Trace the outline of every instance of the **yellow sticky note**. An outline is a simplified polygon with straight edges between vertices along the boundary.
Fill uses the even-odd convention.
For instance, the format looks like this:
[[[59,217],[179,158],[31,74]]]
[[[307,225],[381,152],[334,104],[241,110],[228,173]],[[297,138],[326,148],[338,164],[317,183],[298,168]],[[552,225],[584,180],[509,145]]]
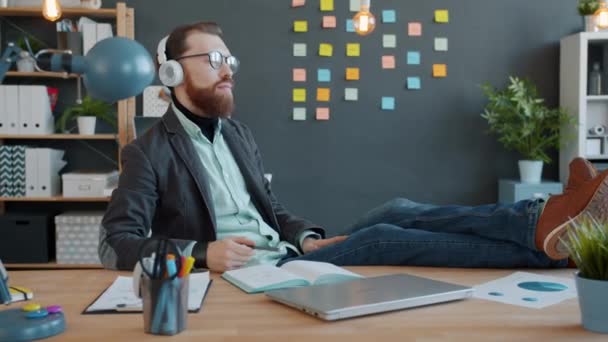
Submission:
[[[299,20],[301,21],[294,21],[294,25],[293,26],[294,32],[307,32],[308,30],[308,22],[304,20]]]
[[[322,25],[323,28],[336,28],[336,17],[334,16],[323,16]]]
[[[442,10],[444,9],[440,10],[435,10],[435,22],[440,23],[448,23],[449,21],[449,11],[447,10]]]
[[[394,69],[395,67],[395,56],[391,55],[384,55],[386,56],[382,56],[382,68],[385,69]]]
[[[331,57],[333,54],[333,47],[331,44],[325,43],[321,43],[319,46],[319,56]]]
[[[306,100],[306,89],[304,88],[294,88],[293,91],[293,102],[305,102]]]
[[[334,9],[334,1],[332,0],[321,0],[320,3],[320,10],[323,11],[333,11]]]
[[[360,44],[358,43],[348,43],[346,47],[346,55],[348,56],[355,57],[360,56]]]
[[[329,120],[329,108],[327,107],[318,107],[316,110],[316,119],[319,120]]]
[[[328,102],[330,99],[330,88],[317,88],[317,101],[324,102]]]
[[[306,80],[306,69],[302,68],[294,68],[293,71],[293,81],[296,82],[305,82]]]
[[[359,68],[346,68],[346,80],[359,80],[360,77],[359,72]]]
[[[447,65],[445,64],[434,64],[433,67],[433,77],[439,78],[443,77],[447,77]]]

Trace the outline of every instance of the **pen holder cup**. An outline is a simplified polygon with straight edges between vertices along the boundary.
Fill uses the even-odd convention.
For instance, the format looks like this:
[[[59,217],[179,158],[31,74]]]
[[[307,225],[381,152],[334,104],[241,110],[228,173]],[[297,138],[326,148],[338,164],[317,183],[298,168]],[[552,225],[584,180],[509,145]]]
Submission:
[[[57,32],[57,49],[62,50],[71,50],[73,55],[83,55],[83,47],[82,32]]]
[[[189,275],[183,278],[167,279],[154,279],[144,276],[141,280],[140,286],[143,303],[144,332],[157,335],[175,335],[186,329],[187,325]]]

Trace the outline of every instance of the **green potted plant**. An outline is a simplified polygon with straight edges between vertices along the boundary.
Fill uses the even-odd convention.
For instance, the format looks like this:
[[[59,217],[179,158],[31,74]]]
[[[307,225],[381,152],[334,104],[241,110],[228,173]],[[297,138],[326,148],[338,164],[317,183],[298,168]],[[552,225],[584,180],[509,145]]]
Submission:
[[[33,55],[43,48],[42,43],[37,39],[30,35],[22,36],[18,39],[16,45],[22,50],[19,54],[19,58],[17,61],[17,70],[21,72],[35,72],[35,60]]]
[[[578,12],[583,18],[584,25],[585,31],[590,32],[597,31],[595,21],[594,14],[600,7],[600,2],[597,0],[578,0],[577,8]]]
[[[571,258],[580,270],[576,273],[575,278],[583,326],[587,329],[595,332],[608,333],[608,277],[608,222],[589,216],[585,216],[578,222],[573,222],[574,228],[569,230],[566,239],[561,241],[568,251]]]
[[[108,123],[116,128],[117,124],[112,105],[103,101],[94,99],[86,95],[81,104],[77,104],[66,109],[59,118],[56,124],[56,128],[61,132],[66,132],[66,127],[69,122],[76,118],[78,124],[79,134],[83,134],[90,135],[95,133],[95,125],[96,117]]]
[[[514,77],[509,77],[510,83],[506,89],[497,90],[487,83],[482,88],[489,101],[481,116],[488,121],[490,132],[497,134],[501,143],[509,150],[514,150],[520,153],[525,159],[519,161],[519,166],[521,181],[528,183],[539,183],[541,179],[543,163],[550,163],[551,159],[547,153],[552,149],[560,147],[560,129],[562,125],[574,124],[574,118],[568,115],[562,108],[550,109],[544,104],[544,100],[539,97],[537,89],[531,81]]]

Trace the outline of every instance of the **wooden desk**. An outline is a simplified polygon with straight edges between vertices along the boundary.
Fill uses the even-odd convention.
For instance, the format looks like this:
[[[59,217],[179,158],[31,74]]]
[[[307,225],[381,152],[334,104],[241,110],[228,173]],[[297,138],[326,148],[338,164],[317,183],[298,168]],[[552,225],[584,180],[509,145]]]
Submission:
[[[296,310],[271,301],[262,294],[248,295],[213,274],[214,280],[200,314],[189,314],[188,329],[170,339],[187,340],[257,340],[277,342],[301,340],[313,341],[324,340],[365,340],[370,341],[411,340],[472,341],[502,340],[517,341],[521,340],[556,341],[608,340],[608,336],[588,332],[582,328],[577,299],[572,299],[542,310],[524,308],[474,299],[333,322],[321,321]],[[86,315],[79,314],[119,275],[128,273],[102,270],[48,270],[44,271],[10,271],[11,284],[29,287],[34,291],[36,301],[43,305],[59,304],[64,307],[68,327],[66,331],[54,339],[79,341],[100,340],[110,341],[150,339],[156,337],[143,332],[142,314]],[[468,285],[475,285],[511,274],[514,270],[487,270],[399,267],[351,267],[353,271],[369,276],[393,273],[408,273]],[[568,277],[572,277],[572,270],[536,271],[532,272]],[[18,302],[8,308],[19,306]]]

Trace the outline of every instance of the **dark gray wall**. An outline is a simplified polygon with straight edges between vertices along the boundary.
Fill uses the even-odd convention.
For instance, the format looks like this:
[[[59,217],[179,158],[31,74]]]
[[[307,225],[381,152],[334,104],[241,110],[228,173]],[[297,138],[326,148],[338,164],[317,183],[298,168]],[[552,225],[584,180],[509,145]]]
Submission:
[[[344,31],[344,21],[352,16],[346,0],[335,0],[338,29],[322,31],[319,26],[322,14],[318,9],[319,0],[308,0],[305,8],[291,9],[291,0],[232,0],[180,1],[138,0],[128,2],[136,11],[136,38],[153,52],[159,39],[177,25],[200,20],[214,20],[222,25],[228,47],[242,62],[242,69],[236,77],[236,118],[250,126],[262,151],[267,171],[274,174],[273,186],[280,200],[295,213],[333,229],[344,227],[369,208],[396,196],[402,196],[418,201],[445,204],[477,204],[495,202],[497,198],[497,179],[517,176],[517,154],[506,152],[493,136],[486,135],[487,124],[479,116],[485,104],[479,85],[485,81],[503,87],[509,75],[527,76],[535,82],[549,105],[558,105],[559,39],[582,29],[582,22],[575,10],[575,1],[557,0],[465,0],[455,1],[433,0],[418,1],[372,0],[372,10],[380,20],[381,9],[397,9],[397,24],[379,25],[371,36],[361,37]],[[291,100],[291,71],[293,67],[309,67],[308,80],[307,122],[295,122],[290,119],[293,104]],[[332,71],[331,121],[319,122],[312,119],[315,107],[316,67],[328,66]],[[359,91],[359,102],[346,103],[342,99],[344,88],[343,73],[346,65],[360,66],[362,81],[352,83]],[[405,51],[410,48],[422,51],[422,66],[415,68],[404,65]],[[430,78],[430,69],[433,62],[447,62],[448,78],[440,80]],[[412,92],[404,88],[405,77],[410,74],[422,75],[422,91]],[[449,8],[451,21],[447,26],[432,23],[433,9]],[[406,22],[415,20],[423,23],[423,38],[411,38],[406,35]],[[344,44],[348,42],[361,42],[362,52],[361,58],[344,58]],[[380,56],[384,53],[397,55],[397,70],[389,71],[380,69]],[[334,43],[334,58],[315,57],[316,47],[322,41]],[[442,53],[432,51],[434,35],[449,37],[449,52]],[[398,37],[398,49],[381,49],[382,33],[395,33]],[[308,58],[292,57],[292,43],[300,41],[309,43]],[[309,20],[310,33],[297,35],[290,31],[294,19]],[[396,111],[380,111],[380,96],[396,96]],[[545,178],[558,179],[556,162],[545,167]],[[113,1],[104,0],[104,6],[113,6]]]

